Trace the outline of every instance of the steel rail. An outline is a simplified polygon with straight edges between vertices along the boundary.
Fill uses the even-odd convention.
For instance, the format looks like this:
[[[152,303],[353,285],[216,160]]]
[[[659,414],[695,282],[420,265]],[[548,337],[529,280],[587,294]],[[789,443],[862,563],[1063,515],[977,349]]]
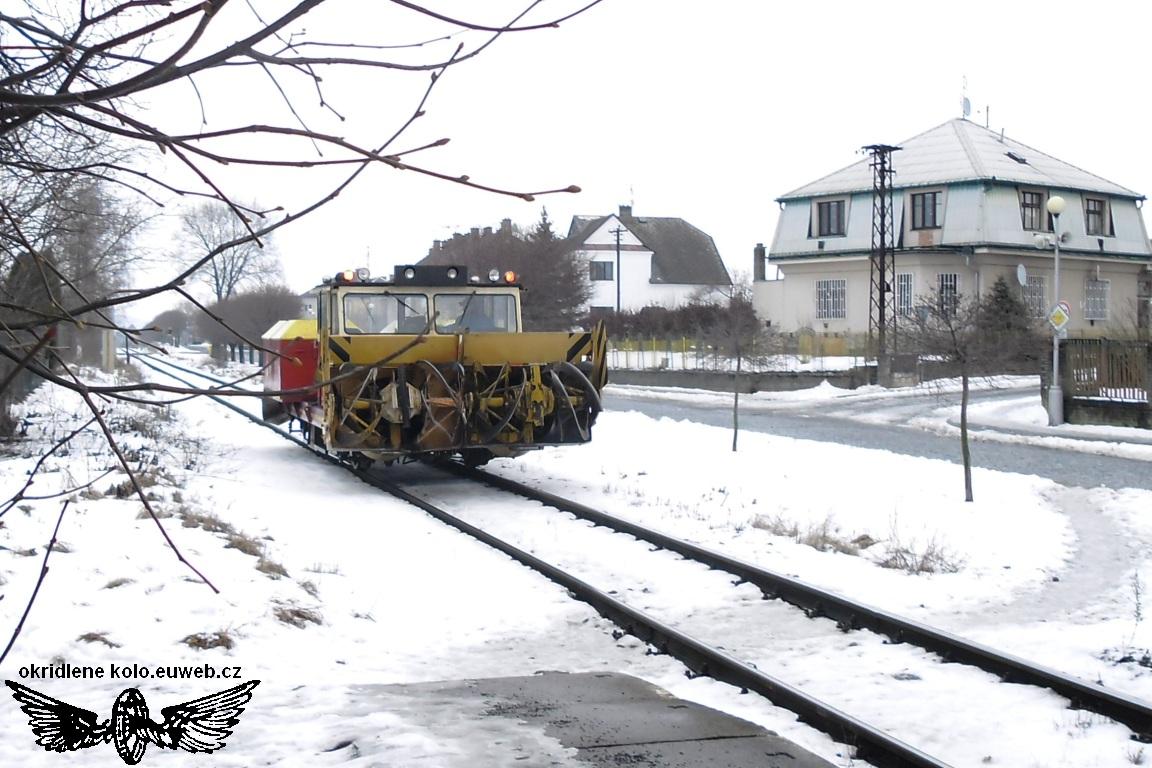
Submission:
[[[356,473],[367,483],[423,510],[430,515],[510,557],[555,582],[622,629],[682,662],[695,675],[706,676],[761,695],[775,704],[795,713],[803,721],[841,742],[855,747],[854,759],[864,760],[884,768],[948,768],[947,764],[753,667],[616,599],[565,571],[457,517],[394,483],[362,473]]]
[[[945,661],[971,665],[998,676],[1006,682],[1044,687],[1068,699],[1071,707],[1104,715],[1129,727],[1138,741],[1152,743],[1152,704],[1136,697],[1106,688],[920,623],[712,550],[659,532],[578,503],[497,475],[453,462],[437,464],[454,473],[538,501],[599,525],[605,526],[736,576],[759,587],[767,597],[778,598],[803,609],[809,616],[830,618],[845,630],[864,628],[885,635],[895,642],[906,642],[936,653]]]
[[[882,768],[947,768],[951,766],[749,665],[618,600],[563,570],[459,518],[395,484],[339,461],[218,396],[205,395],[261,426],[268,428],[351,472],[362,481],[419,508],[435,518],[495,549],[560,585],[621,629],[680,661],[696,676],[706,676],[761,695],[773,703],[794,713],[803,721],[834,739],[855,748],[854,759],[864,760]],[[164,365],[210,380],[219,379],[163,360]],[[174,374],[144,360],[145,365],[162,374],[189,383]]]

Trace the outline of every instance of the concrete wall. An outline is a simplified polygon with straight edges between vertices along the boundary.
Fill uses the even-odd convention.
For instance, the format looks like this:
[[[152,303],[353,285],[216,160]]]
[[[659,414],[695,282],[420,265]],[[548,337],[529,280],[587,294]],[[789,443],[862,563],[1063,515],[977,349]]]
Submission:
[[[814,387],[825,381],[840,388],[851,389],[873,382],[870,378],[875,370],[868,368],[819,372],[785,372],[741,373],[738,380],[733,372],[683,371],[655,371],[609,370],[609,382],[613,384],[676,387],[724,392],[732,392],[735,385],[741,393],[752,393],[760,391],[790,391]]]

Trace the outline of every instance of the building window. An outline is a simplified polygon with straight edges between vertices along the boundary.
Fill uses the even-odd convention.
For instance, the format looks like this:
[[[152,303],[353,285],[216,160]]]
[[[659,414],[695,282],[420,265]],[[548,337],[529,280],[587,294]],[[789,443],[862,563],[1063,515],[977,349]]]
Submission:
[[[912,212],[912,230],[940,228],[938,211],[941,193],[937,192],[911,194]]]
[[[901,316],[910,316],[913,310],[913,273],[897,273],[896,280],[896,288],[895,297],[897,314]]]
[[[602,261],[591,261],[589,265],[590,267],[590,280],[595,281],[613,281],[614,265],[612,262]]]
[[[846,279],[841,279],[816,280],[816,319],[842,319],[846,317]]]
[[[1103,235],[1108,236],[1112,235],[1110,218],[1108,212],[1106,200],[1098,198],[1085,198],[1085,232],[1089,235]]]
[[[1045,219],[1044,196],[1042,192],[1024,191],[1021,194],[1021,212],[1023,229],[1027,231],[1042,231]]]
[[[817,203],[817,233],[818,237],[831,236],[841,236],[845,234],[845,200],[822,201]]]
[[[1030,317],[1037,318],[1042,318],[1046,316],[1048,306],[1046,294],[1046,278],[1042,275],[1028,275],[1023,290],[1023,298]]]
[[[1108,303],[1110,287],[1110,281],[1089,278],[1085,283],[1085,320],[1108,320]]]
[[[959,304],[959,281],[957,273],[938,273],[937,290],[940,314],[946,317],[953,316]]]

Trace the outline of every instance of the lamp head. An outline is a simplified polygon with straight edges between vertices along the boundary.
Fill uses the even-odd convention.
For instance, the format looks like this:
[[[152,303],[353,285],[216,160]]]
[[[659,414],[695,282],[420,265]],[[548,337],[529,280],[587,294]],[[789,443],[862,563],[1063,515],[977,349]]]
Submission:
[[[1047,200],[1046,207],[1047,211],[1054,216],[1058,216],[1065,210],[1065,199],[1058,195],[1054,195]]]

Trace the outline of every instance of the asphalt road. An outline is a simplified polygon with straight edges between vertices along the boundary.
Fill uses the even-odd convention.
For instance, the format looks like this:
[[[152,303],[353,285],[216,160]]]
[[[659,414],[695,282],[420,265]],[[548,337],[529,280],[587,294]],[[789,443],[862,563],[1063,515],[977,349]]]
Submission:
[[[861,447],[882,449],[906,455],[939,459],[961,464],[959,437],[938,434],[907,425],[874,423],[858,419],[882,409],[898,420],[911,419],[960,400],[958,394],[843,403],[818,402],[798,405],[741,407],[740,429]],[[981,440],[975,431],[970,444],[973,467],[1041,476],[1069,486],[1152,489],[1152,463],[1051,447]],[[656,418],[665,417],[730,428],[732,424],[732,407],[644,398],[642,394],[614,390],[605,400],[606,410],[637,411]],[[973,393],[974,400],[1017,398],[1030,390]]]

